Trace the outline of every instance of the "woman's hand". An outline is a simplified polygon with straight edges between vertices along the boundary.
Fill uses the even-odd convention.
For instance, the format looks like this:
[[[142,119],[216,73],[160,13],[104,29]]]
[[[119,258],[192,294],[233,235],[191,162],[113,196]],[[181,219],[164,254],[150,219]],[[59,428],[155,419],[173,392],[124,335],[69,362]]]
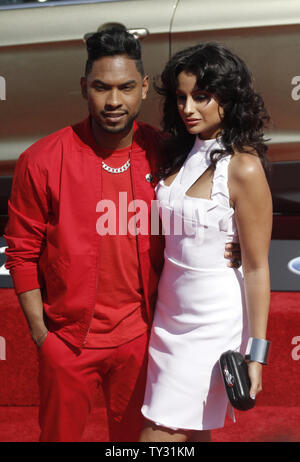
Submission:
[[[250,393],[250,397],[254,400],[256,396],[261,390],[262,392],[262,364],[254,361],[250,361],[248,364],[248,370],[251,383]]]

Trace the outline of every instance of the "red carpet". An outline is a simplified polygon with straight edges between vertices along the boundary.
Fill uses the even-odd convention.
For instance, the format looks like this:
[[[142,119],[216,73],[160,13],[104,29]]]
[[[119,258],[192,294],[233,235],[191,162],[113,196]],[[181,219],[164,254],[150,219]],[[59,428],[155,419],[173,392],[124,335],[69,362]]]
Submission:
[[[272,294],[268,332],[268,337],[272,342],[272,346],[269,365],[264,368],[264,391],[258,396],[257,405],[253,410],[246,412],[236,411],[237,424],[233,424],[228,418],[225,428],[213,431],[213,442],[249,442],[300,441],[300,399],[299,395],[300,377],[299,371],[300,363],[300,292],[286,293],[277,292]],[[37,417],[39,399],[37,385],[37,358],[35,348],[30,339],[25,319],[18,305],[13,289],[0,289],[0,317],[1,321],[0,336],[4,338],[6,343],[6,351],[3,350],[3,340],[0,352],[0,374],[1,380],[0,403],[0,442],[26,442],[37,441],[39,432]],[[99,415],[102,411],[101,404],[101,397],[98,397],[96,406],[90,417],[83,439],[90,442],[107,441],[107,437],[103,432],[98,423]]]
[[[294,407],[289,408],[281,406],[267,407],[258,407],[248,412],[237,414],[237,423],[234,424],[228,421],[224,429],[216,430],[212,433],[212,438],[213,442],[300,442],[300,431],[299,427],[300,417],[300,407]],[[0,407],[0,442],[35,442],[38,440],[39,430],[37,421],[38,417],[38,406],[24,407],[15,407]],[[99,414],[102,412],[100,408],[96,408],[92,413],[83,437],[82,442],[107,442],[106,436],[101,429],[99,425]]]

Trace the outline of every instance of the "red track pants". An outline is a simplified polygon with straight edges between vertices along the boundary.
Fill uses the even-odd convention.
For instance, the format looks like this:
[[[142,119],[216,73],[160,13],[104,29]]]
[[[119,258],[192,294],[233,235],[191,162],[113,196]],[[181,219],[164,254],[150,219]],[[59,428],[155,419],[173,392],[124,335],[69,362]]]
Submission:
[[[88,417],[92,407],[96,388],[102,385],[106,404],[107,418],[102,424],[108,430],[110,441],[119,442],[132,442],[137,441],[142,427],[143,420],[140,410],[143,400],[146,377],[146,364],[148,340],[149,335],[145,334],[130,342],[115,348],[89,349],[78,350],[67,343],[53,333],[49,333],[39,351],[40,421],[41,433],[40,442],[75,442],[80,441],[85,428]]]

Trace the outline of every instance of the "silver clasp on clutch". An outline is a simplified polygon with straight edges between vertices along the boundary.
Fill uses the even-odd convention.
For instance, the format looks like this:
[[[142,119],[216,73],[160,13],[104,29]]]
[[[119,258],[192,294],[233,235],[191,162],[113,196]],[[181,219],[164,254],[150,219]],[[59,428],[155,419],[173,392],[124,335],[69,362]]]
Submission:
[[[224,369],[223,369],[226,382],[229,387],[233,387],[234,383],[234,377],[231,375],[226,366],[225,365]]]

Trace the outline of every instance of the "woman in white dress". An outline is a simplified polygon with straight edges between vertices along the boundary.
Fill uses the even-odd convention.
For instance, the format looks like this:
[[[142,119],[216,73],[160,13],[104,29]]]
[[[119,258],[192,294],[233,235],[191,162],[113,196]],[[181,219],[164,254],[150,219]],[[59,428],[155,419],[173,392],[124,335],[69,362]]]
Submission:
[[[150,341],[147,385],[142,412],[147,420],[139,441],[210,441],[210,430],[223,427],[227,409],[232,411],[229,405],[218,364],[220,354],[230,349],[244,353],[249,339],[263,349],[266,335],[270,293],[268,255],[272,224],[272,200],[266,177],[267,161],[263,130],[268,117],[262,98],[254,91],[251,74],[244,62],[221,44],[203,43],[177,53],[169,62],[162,75],[162,87],[160,91],[164,96],[164,129],[171,135],[162,164],[162,178],[156,189],[159,208],[166,239],[164,267],[158,290],[158,297]],[[248,365],[251,382],[250,395],[254,398],[262,389],[262,360],[252,351]],[[242,260],[242,271],[227,266],[223,250],[226,243],[240,241]]]

